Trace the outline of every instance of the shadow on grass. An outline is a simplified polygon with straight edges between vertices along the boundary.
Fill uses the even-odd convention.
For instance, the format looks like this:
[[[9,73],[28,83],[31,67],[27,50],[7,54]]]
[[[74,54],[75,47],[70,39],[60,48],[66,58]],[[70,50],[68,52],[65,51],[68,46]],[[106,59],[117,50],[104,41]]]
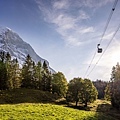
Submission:
[[[104,100],[97,100],[95,103],[87,105],[89,106],[85,108],[85,107],[81,105],[83,104],[79,104],[79,106],[74,106],[76,105],[70,104],[69,106],[65,106],[67,107],[79,110],[89,111],[87,112],[91,111],[90,112],[94,111],[95,112],[95,116],[96,120],[120,120],[120,112],[116,110],[112,107],[110,103]],[[91,117],[90,119],[92,120]]]
[[[110,119],[111,120],[120,120],[120,112],[115,109],[110,105],[112,104],[105,103],[101,103],[103,104],[99,104],[97,108],[97,112],[101,112],[102,113],[107,117],[108,117],[108,120]]]
[[[82,106],[64,106],[67,107],[79,110],[86,110],[86,108]]]
[[[23,89],[17,89],[0,91],[0,104],[11,104],[26,103],[51,103],[55,101],[58,97],[59,96],[54,95],[49,92],[42,91],[38,90],[30,89],[25,89],[21,88]]]
[[[96,104],[92,106],[85,107],[81,104],[78,105],[80,106],[76,106],[73,104],[69,104],[65,101],[67,100],[63,100],[58,102],[55,104],[60,105],[64,105],[62,106],[66,107],[78,110],[82,110],[87,112],[88,110],[88,112],[91,111],[92,113],[92,111],[96,112],[94,118],[92,117],[87,117],[87,119],[85,118],[84,120],[95,120],[93,119],[98,120],[120,120],[120,113],[117,112],[119,111],[114,110],[111,105],[110,103],[105,102],[105,100],[100,100],[103,101],[99,103],[99,102]],[[96,109],[92,110],[92,107],[93,109],[96,105]]]
[[[97,112],[107,112],[111,110],[112,109],[111,105],[107,103],[102,103],[104,104],[99,104],[97,108]]]
[[[118,120],[120,119],[115,119],[115,118],[100,111],[96,111],[96,113],[94,110],[95,115],[93,116],[89,116],[84,118],[84,120]],[[74,108],[72,109],[82,110],[87,112],[94,112],[90,110],[90,107],[85,108],[84,106],[66,106],[64,107]],[[100,109],[100,108],[99,107],[99,109]],[[89,114],[90,113],[88,113],[88,114]]]

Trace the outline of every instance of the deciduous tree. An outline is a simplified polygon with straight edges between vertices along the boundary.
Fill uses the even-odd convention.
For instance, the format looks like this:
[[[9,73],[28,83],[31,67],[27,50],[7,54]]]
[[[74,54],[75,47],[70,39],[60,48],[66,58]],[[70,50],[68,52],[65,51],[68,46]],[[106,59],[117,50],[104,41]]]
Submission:
[[[67,100],[72,102],[76,102],[76,107],[78,104],[78,102],[84,103],[84,106],[87,107],[88,102],[94,102],[92,101],[96,100],[97,96],[97,91],[93,84],[92,83],[89,79],[84,79],[84,80],[81,78],[75,78],[69,82],[68,87]]]
[[[66,95],[68,86],[66,85],[68,85],[67,80],[63,74],[62,72],[58,72],[58,73],[53,74],[52,79],[52,92],[53,94],[56,93],[60,96],[65,97]]]

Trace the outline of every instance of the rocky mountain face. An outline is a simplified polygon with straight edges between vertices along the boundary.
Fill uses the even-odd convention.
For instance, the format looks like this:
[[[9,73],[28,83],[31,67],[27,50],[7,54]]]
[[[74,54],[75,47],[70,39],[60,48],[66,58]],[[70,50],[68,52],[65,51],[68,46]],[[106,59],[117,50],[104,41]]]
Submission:
[[[55,71],[51,68],[49,66],[49,62],[46,60],[37,55],[33,49],[29,44],[22,40],[22,39],[18,34],[14,32],[10,29],[8,28],[4,28],[0,27],[0,51],[3,50],[1,51],[9,52],[12,57],[13,58],[17,58],[20,64],[24,64],[23,63],[27,55],[29,54],[35,62],[41,61],[42,64],[45,61],[47,64],[51,72],[54,73]]]

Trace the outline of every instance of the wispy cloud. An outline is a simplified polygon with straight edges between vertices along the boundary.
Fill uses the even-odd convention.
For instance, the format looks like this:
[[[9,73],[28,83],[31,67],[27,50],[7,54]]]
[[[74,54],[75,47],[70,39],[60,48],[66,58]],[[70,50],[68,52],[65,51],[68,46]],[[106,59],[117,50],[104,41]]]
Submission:
[[[56,9],[67,9],[69,6],[68,2],[70,1],[66,0],[61,0],[59,1],[53,1],[53,8]]]
[[[112,37],[114,33],[115,32],[111,32],[107,34],[106,34],[103,39],[106,40],[110,40]]]
[[[62,39],[64,39],[67,45],[78,46],[82,44],[83,39],[85,39],[84,37],[87,33],[91,33],[95,31],[94,30],[93,26],[89,26],[89,25],[82,24],[83,21],[90,19],[90,17],[85,11],[81,9],[75,10],[76,8],[76,6],[73,6],[73,2],[70,1],[72,0],[66,0],[54,1],[54,0],[49,4],[51,5],[46,5],[45,2],[41,2],[40,0],[36,0],[37,3],[39,7],[40,11],[42,11],[42,12],[44,16],[44,20],[49,23],[53,23],[55,26],[56,31],[60,34]]]
[[[44,16],[44,19],[46,22],[54,24],[56,31],[60,34],[62,39],[64,39],[67,45],[77,46],[81,45],[86,38],[86,33],[88,38],[89,37],[90,39],[90,35],[88,34],[95,32],[95,28],[89,24],[85,24],[85,22],[89,21],[91,18],[91,17],[86,10],[87,9],[83,9],[86,7],[91,9],[92,8],[98,8],[102,6],[108,4],[106,3],[110,2],[114,0],[103,0],[105,1],[97,0],[98,1],[94,0],[58,0],[59,1],[54,0],[50,0],[48,4],[46,1],[36,0],[35,0],[38,6],[40,11],[41,11]]]
[[[103,0],[105,1],[101,0],[75,0],[76,5],[78,6],[82,5],[81,6],[92,8],[98,8],[103,6],[107,4],[108,3],[115,1],[113,0]]]

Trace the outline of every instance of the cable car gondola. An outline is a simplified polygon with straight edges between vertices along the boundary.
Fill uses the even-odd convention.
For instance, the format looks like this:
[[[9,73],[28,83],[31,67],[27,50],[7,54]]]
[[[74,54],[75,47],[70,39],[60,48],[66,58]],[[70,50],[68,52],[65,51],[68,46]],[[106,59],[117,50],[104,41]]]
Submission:
[[[99,48],[100,44],[97,45],[98,51],[98,53],[102,53],[102,48]]]

